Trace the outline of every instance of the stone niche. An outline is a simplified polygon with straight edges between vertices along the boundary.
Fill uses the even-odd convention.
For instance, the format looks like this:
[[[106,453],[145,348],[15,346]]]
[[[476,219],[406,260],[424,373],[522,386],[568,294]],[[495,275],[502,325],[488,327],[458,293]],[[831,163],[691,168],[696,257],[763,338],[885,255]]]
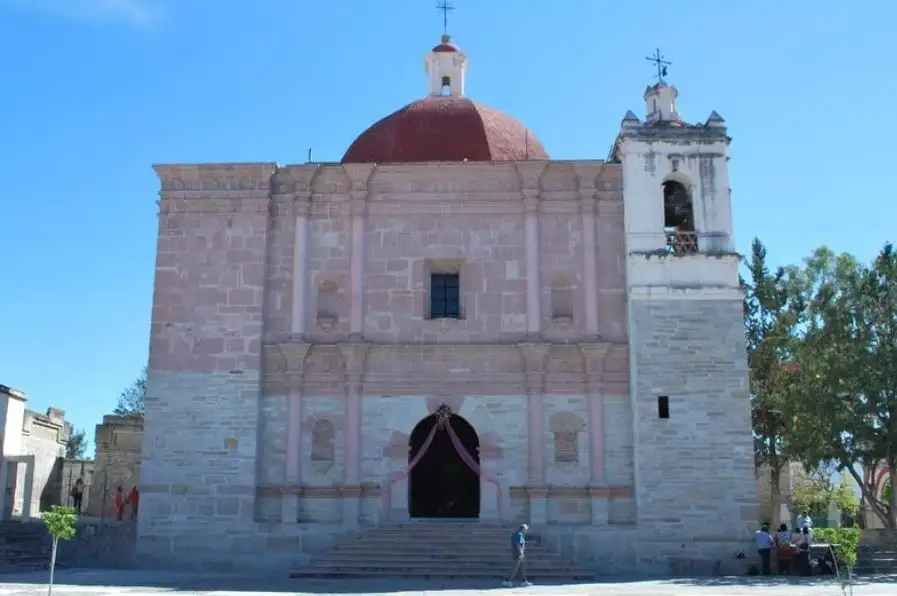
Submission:
[[[143,426],[143,418],[138,416],[126,416],[108,415],[103,417],[103,422],[96,427],[95,440],[96,452],[94,468],[88,489],[87,511],[89,515],[97,517],[114,515],[114,498],[117,487],[121,486],[126,496],[135,485],[139,487]]]

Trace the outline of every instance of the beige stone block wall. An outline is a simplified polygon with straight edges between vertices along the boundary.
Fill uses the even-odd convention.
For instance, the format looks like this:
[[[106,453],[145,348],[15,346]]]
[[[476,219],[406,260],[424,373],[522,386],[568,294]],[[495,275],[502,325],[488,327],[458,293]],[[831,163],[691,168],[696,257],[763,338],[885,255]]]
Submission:
[[[88,515],[98,517],[111,517],[115,515],[115,494],[118,486],[121,486],[126,497],[134,486],[140,487],[140,471],[143,430],[143,418],[136,417],[108,415],[103,417],[103,423],[96,426],[95,435],[95,447],[96,451],[94,469],[88,489],[87,510]],[[126,509],[126,513],[130,514],[130,509]]]
[[[796,484],[808,478],[807,474],[800,462],[790,462],[783,465],[779,475],[779,494],[773,494],[771,468],[767,465],[762,465],[756,469],[757,490],[759,522],[779,523],[783,521],[790,524],[790,519],[781,520],[779,514],[780,510],[779,506],[783,504],[787,506],[792,516],[797,513],[792,510],[791,503],[791,494]]]
[[[25,464],[19,464],[14,501],[13,512],[34,517],[40,516],[42,500],[49,504],[53,501],[52,486],[60,471],[61,461],[65,454],[65,445],[71,430],[70,426],[64,419],[65,412],[51,407],[45,415],[26,409],[22,433],[22,450],[25,455],[34,455],[34,466],[31,505],[31,511],[24,512]]]

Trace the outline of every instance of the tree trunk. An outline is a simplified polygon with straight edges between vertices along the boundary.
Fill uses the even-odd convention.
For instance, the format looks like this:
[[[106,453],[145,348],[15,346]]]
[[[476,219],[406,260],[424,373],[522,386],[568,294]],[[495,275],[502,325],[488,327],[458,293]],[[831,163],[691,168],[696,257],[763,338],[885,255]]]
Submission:
[[[890,482],[890,491],[887,515],[888,517],[888,525],[893,530],[897,529],[897,470],[893,463],[889,463],[889,471],[888,475]]]
[[[853,478],[861,490],[861,494],[865,502],[871,510],[873,514],[881,520],[887,530],[893,531],[897,525],[893,520],[893,516],[894,512],[893,507],[890,513],[883,508],[876,495],[872,492],[867,484],[856,472],[852,466],[847,466],[846,469]]]
[[[780,512],[781,506],[783,502],[780,483],[782,466],[773,450],[773,455],[770,461],[770,483],[772,511],[771,520],[771,527],[776,528],[782,523]]]
[[[57,554],[58,538],[54,536],[52,540],[52,546],[50,568],[48,591],[48,596],[52,596],[52,591],[54,579],[54,575],[56,558]]]

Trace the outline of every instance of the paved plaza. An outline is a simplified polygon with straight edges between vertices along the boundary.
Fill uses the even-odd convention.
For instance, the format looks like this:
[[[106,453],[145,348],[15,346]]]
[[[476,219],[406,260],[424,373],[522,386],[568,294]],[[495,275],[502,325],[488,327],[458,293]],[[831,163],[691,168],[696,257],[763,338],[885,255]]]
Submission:
[[[830,578],[796,580],[772,578],[709,578],[645,581],[611,581],[589,584],[541,585],[525,588],[502,588],[497,583],[431,582],[374,579],[362,581],[324,580],[292,580],[282,577],[242,576],[138,571],[63,570],[57,573],[53,594],[59,596],[76,596],[176,594],[206,594],[218,596],[262,596],[270,594],[321,595],[355,594],[362,595],[421,596],[429,594],[471,595],[487,593],[493,595],[530,593],[544,595],[657,596],[727,596],[746,595],[783,596],[838,595],[842,593],[836,582]],[[0,596],[25,596],[46,594],[48,573],[44,572],[0,575]],[[854,588],[854,596],[893,596],[897,591],[897,577],[889,577],[859,582]]]

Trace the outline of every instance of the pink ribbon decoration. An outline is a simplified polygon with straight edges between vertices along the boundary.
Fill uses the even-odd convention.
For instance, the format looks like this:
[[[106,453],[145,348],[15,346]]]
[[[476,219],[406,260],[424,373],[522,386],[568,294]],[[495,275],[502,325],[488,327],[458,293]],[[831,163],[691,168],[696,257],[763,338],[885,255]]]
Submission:
[[[449,435],[452,445],[463,462],[478,476],[496,487],[496,500],[500,519],[503,518],[503,498],[500,484],[497,480],[486,473],[483,469],[468,452],[450,424],[451,413],[446,408],[445,412],[437,412],[438,421],[433,427],[416,455],[403,470],[387,481],[383,487],[383,505],[387,512],[391,507],[391,491],[392,485],[406,478],[416,466],[428,450],[432,443],[438,430],[444,426]]]
[[[435,424],[416,455],[403,470],[387,482],[383,488],[383,503],[386,510],[389,511],[391,504],[391,489],[392,485],[406,478],[424,455],[425,455],[433,441],[440,424]]]
[[[456,451],[466,465],[479,476],[495,486],[496,490],[496,501],[500,519],[503,519],[503,498],[500,483],[494,478],[486,473],[484,469],[476,461],[465,449],[462,443],[449,422],[447,422],[446,427],[453,445]]]

